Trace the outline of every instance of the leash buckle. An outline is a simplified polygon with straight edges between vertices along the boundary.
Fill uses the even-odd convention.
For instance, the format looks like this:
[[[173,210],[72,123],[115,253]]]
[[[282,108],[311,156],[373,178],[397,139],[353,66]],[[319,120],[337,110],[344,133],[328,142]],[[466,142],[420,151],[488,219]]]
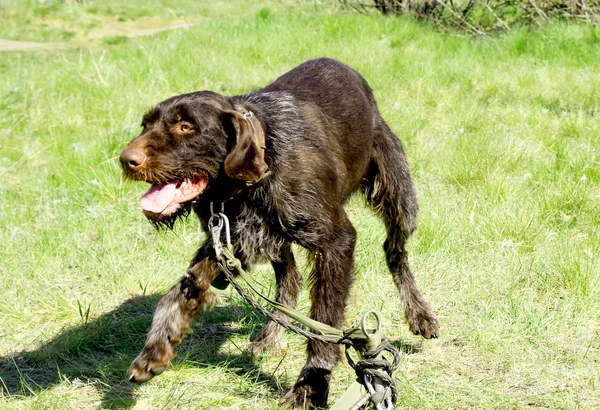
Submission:
[[[223,244],[221,241],[221,237],[223,228],[225,228],[225,245],[228,249],[232,250],[229,220],[224,212],[224,205],[225,204],[221,203],[221,212],[214,213],[213,202],[210,203],[211,216],[208,222],[208,227],[211,232],[213,241],[213,246],[217,257],[221,255],[223,248]]]

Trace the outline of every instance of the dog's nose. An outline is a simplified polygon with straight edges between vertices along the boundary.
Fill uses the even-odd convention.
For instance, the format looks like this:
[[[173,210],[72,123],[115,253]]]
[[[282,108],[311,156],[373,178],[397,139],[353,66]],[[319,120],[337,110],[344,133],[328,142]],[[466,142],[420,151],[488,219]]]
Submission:
[[[144,153],[139,150],[134,149],[130,148],[126,148],[120,155],[120,160],[123,166],[131,170],[137,170],[143,166],[147,159],[147,157]]]

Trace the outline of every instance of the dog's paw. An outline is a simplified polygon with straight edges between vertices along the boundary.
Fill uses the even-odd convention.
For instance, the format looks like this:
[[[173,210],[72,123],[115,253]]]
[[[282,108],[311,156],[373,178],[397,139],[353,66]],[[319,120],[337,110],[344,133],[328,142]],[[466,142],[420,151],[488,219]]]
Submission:
[[[258,358],[262,356],[268,349],[268,346],[265,346],[262,342],[258,341],[254,341],[247,346],[245,350],[245,354],[249,356],[254,358]]]
[[[269,321],[258,336],[250,343],[246,349],[246,354],[255,357],[259,357],[268,352],[272,354],[275,354],[282,350],[285,346],[283,335],[283,328],[273,321]]]
[[[273,355],[278,353],[283,350],[285,345],[282,340],[279,338],[275,340],[270,340],[266,339],[256,340],[250,343],[245,350],[246,354],[253,357],[260,357],[264,354],[268,352]]]
[[[319,368],[304,368],[301,374],[293,388],[287,393],[283,397],[280,401],[280,405],[291,408],[310,409],[326,407],[329,388],[329,380],[331,376],[331,371]]]
[[[154,377],[163,373],[171,360],[175,357],[172,344],[169,342],[164,343],[158,343],[146,344],[142,350],[142,351],[131,364],[127,372],[127,378],[130,382],[137,383],[143,383],[148,381]]]
[[[409,327],[410,331],[416,335],[420,335],[427,339],[438,338],[440,333],[440,327],[439,322],[437,318],[430,310],[425,310],[420,312],[414,312],[414,315],[407,316],[407,320]]]
[[[302,385],[304,386],[295,387],[289,391],[284,395],[280,401],[280,405],[288,408],[299,409],[304,409],[306,410],[311,409],[312,402],[311,402],[310,398],[313,392],[311,387],[307,385]]]

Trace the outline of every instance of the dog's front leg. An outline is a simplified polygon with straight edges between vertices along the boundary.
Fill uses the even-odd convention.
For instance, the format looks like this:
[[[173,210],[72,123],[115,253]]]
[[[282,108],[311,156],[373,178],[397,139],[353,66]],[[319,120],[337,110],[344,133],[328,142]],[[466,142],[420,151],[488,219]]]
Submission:
[[[276,301],[292,308],[296,307],[302,288],[303,279],[298,270],[290,244],[286,244],[281,247],[280,252],[279,259],[272,262],[276,278],[277,289],[276,292]],[[249,346],[247,351],[255,356],[259,356],[266,350],[271,348],[274,353],[281,348],[282,344],[281,340],[285,329],[271,318],[257,337]],[[288,323],[289,319],[286,315],[276,310],[273,314],[281,321]]]
[[[334,327],[338,327],[343,324],[345,310],[350,289],[354,276],[353,272],[354,252],[356,240],[356,232],[348,219],[345,218],[337,224],[337,231],[332,230],[331,238],[328,238],[315,255],[315,265],[310,279],[311,287],[310,291],[312,305],[310,313],[311,318]],[[307,348],[308,358],[294,387],[282,398],[281,403],[286,406],[307,409],[326,406],[329,388],[329,382],[333,369],[341,357],[341,350],[339,345],[325,343],[317,341],[309,340]]]
[[[200,310],[212,307],[215,297],[209,289],[210,284],[220,272],[215,260],[208,255],[208,246],[203,246],[192,262],[186,274],[158,303],[147,339],[141,352],[132,363],[127,373],[128,379],[133,382],[142,383],[163,372],[169,363],[175,356],[174,347],[181,342],[183,336],[191,331],[190,325]]]

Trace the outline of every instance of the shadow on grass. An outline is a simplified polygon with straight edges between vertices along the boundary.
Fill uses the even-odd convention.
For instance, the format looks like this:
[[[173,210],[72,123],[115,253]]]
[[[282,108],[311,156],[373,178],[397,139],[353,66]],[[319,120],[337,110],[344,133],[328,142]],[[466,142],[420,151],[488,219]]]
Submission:
[[[421,352],[422,348],[422,343],[416,344],[407,343],[403,341],[399,340],[391,340],[390,343],[393,346],[402,354],[415,354]]]
[[[142,347],[150,324],[153,312],[160,295],[136,296],[113,310],[86,324],[64,330],[53,339],[36,350],[17,352],[0,358],[0,391],[15,398],[35,395],[43,390],[65,381],[71,383],[86,382],[95,386],[102,395],[101,408],[130,408],[136,403],[135,392],[137,386],[125,381],[126,369]],[[219,347],[234,334],[251,334],[255,328],[263,323],[262,319],[248,313],[250,308],[236,305],[216,308],[203,314],[195,328],[195,332],[178,349],[181,357],[176,362],[189,359],[206,364],[224,366],[239,374],[250,374],[269,388],[281,393],[281,388],[271,375],[263,373],[253,362],[251,358],[241,354],[237,356],[218,355]]]

